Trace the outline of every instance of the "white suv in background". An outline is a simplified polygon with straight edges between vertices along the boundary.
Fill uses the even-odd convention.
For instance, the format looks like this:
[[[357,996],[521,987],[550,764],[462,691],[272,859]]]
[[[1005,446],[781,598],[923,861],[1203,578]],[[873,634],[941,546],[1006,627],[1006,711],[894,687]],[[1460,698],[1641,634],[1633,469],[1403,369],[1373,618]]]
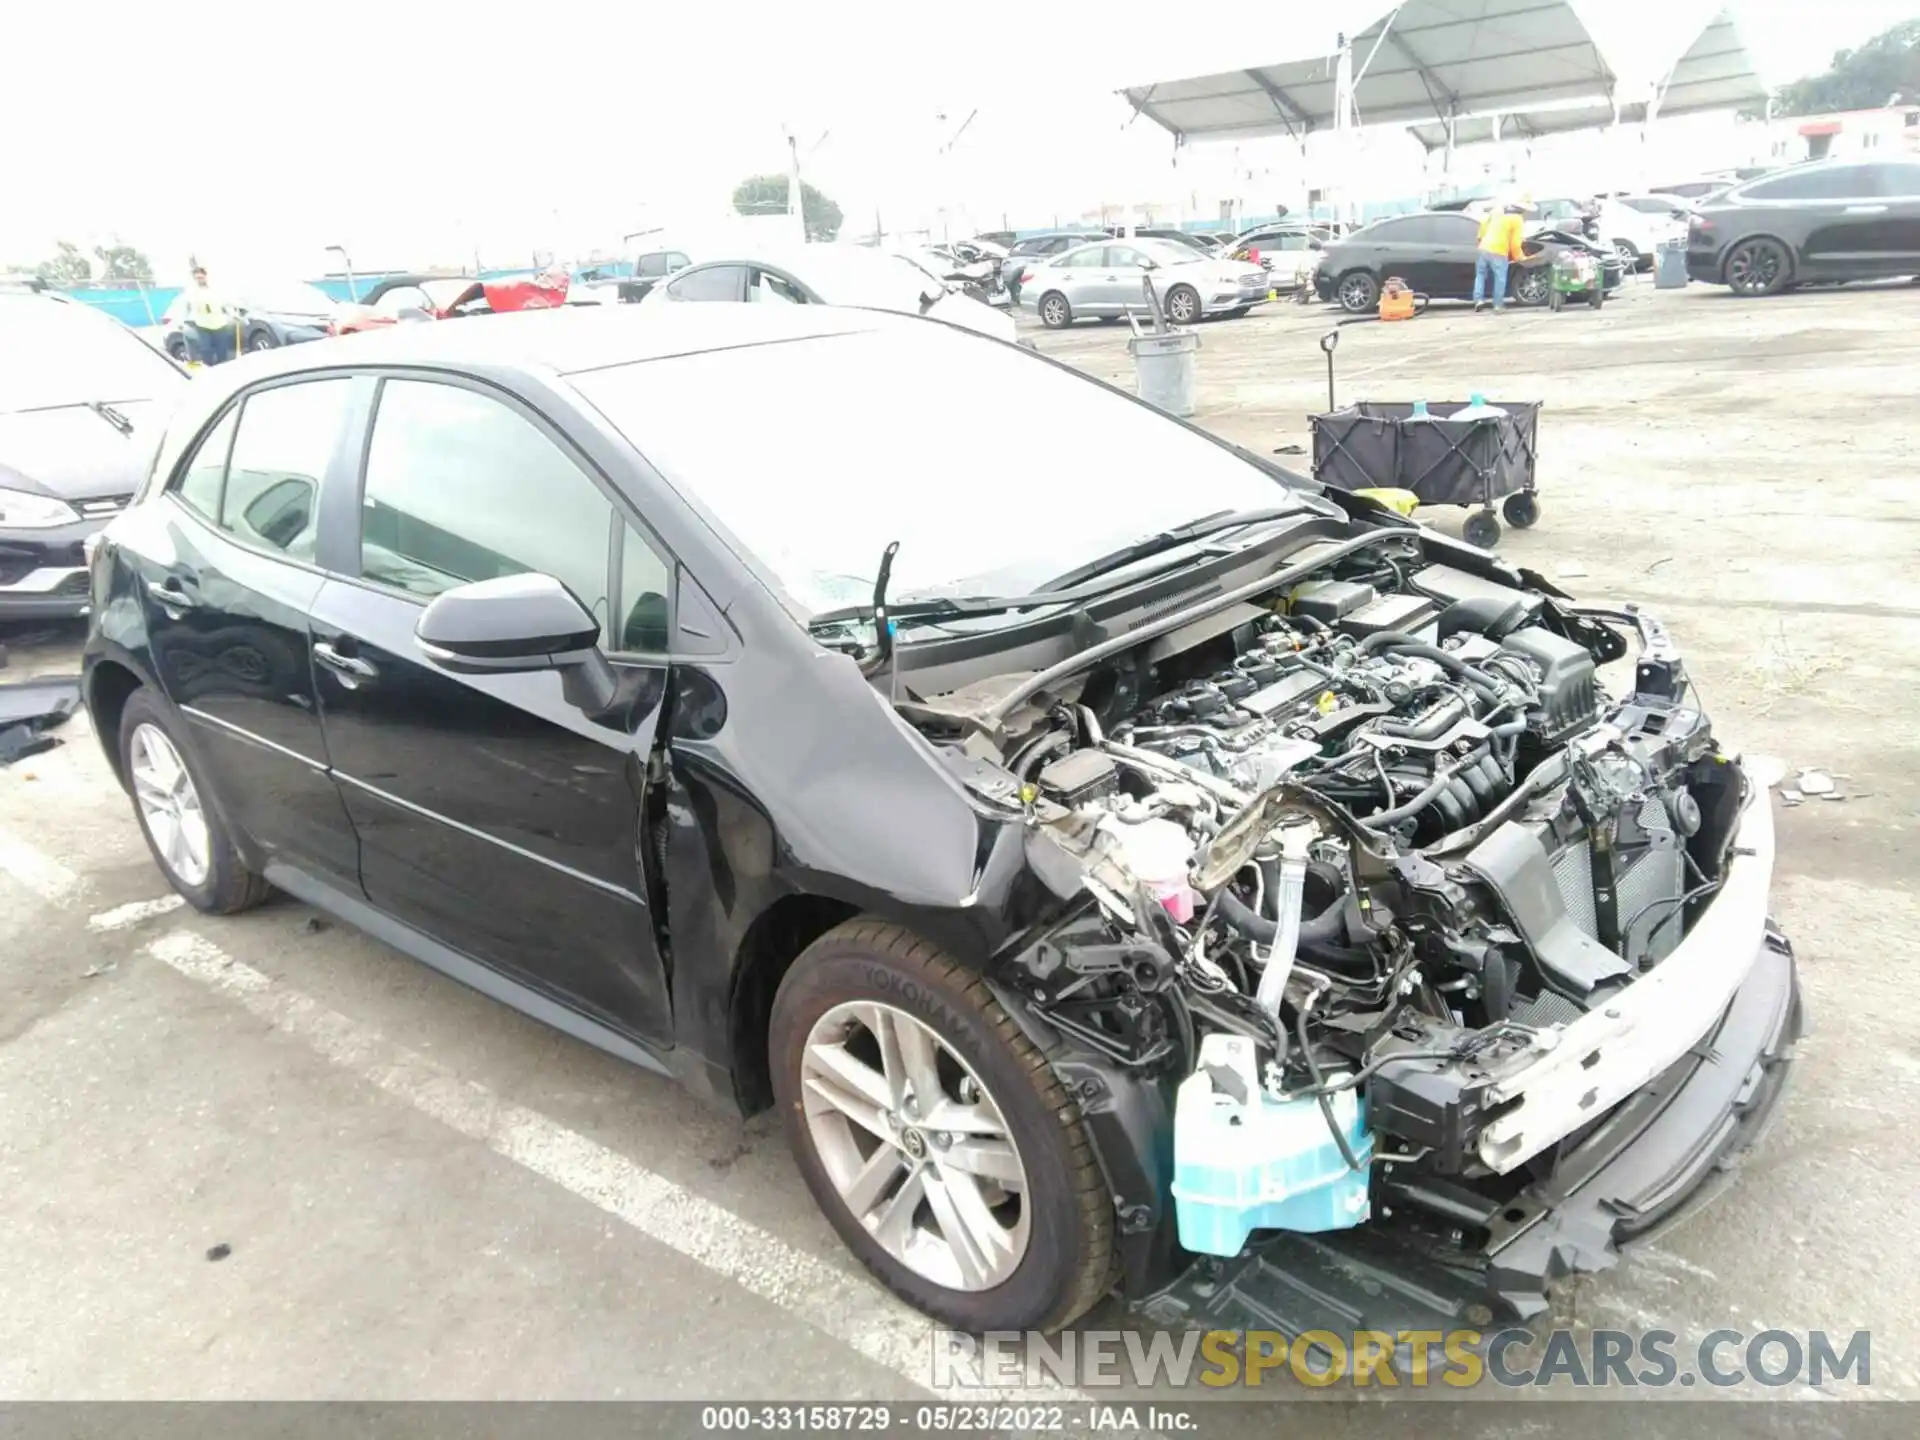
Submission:
[[[1599,242],[1614,250],[1628,269],[1651,270],[1657,245],[1666,240],[1686,240],[1689,209],[1686,200],[1660,193],[1613,197],[1599,201]]]

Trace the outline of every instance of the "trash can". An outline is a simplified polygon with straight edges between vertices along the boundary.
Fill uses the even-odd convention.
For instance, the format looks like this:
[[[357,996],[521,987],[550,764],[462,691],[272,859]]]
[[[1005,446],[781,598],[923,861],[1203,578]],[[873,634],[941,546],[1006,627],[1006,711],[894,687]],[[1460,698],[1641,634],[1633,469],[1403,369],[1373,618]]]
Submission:
[[[1683,238],[1661,241],[1656,250],[1655,281],[1656,289],[1684,288],[1689,282],[1686,257],[1687,241]]]
[[[1165,333],[1142,333],[1131,338],[1128,345],[1136,368],[1136,394],[1143,400],[1177,417],[1191,416],[1195,409],[1195,355],[1201,339],[1194,331],[1170,331]]]

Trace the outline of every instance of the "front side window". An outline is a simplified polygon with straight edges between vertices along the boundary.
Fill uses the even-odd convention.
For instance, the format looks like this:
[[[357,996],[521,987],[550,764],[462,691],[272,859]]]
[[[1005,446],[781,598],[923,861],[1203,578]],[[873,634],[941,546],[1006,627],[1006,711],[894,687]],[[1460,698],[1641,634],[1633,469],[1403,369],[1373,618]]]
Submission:
[[[745,275],[744,267],[733,265],[718,265],[686,271],[667,284],[666,292],[672,299],[684,301],[735,301],[741,298]]]
[[[757,270],[754,277],[754,283],[749,291],[748,298],[751,302],[784,304],[808,304],[806,294],[796,285],[786,278],[770,271]]]
[[[185,504],[250,546],[312,561],[317,533],[319,492],[346,414],[349,382],[343,378],[285,384],[249,394],[206,435],[181,474],[174,491]]]
[[[1109,248],[1095,245],[1085,248],[1064,256],[1055,263],[1067,268],[1100,268],[1105,262]]]
[[[463,583],[525,573],[542,573],[561,581],[604,627],[609,611],[609,544],[614,508],[584,471],[533,423],[493,396],[437,382],[391,379],[381,386],[367,458],[362,507],[361,569],[365,578],[425,599]]]

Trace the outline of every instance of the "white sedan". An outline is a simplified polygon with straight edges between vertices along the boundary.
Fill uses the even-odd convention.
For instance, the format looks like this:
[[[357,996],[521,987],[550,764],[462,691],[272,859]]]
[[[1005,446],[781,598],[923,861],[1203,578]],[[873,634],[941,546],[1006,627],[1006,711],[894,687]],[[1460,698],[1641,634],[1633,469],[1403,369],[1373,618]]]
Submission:
[[[1192,247],[1150,239],[1100,241],[1079,246],[1027,266],[1019,281],[1020,305],[1036,312],[1047,327],[1060,329],[1087,315],[1107,319],[1149,312],[1144,287],[1150,282],[1169,320],[1185,325],[1216,314],[1242,315],[1271,296],[1269,274],[1257,264],[1209,257]]]
[[[813,244],[776,251],[756,251],[751,257],[711,258],[683,269],[650,291],[642,303],[652,305],[705,301],[831,305],[925,315],[1012,343],[1016,339],[1013,317],[959,291],[914,259],[881,251],[836,244]]]

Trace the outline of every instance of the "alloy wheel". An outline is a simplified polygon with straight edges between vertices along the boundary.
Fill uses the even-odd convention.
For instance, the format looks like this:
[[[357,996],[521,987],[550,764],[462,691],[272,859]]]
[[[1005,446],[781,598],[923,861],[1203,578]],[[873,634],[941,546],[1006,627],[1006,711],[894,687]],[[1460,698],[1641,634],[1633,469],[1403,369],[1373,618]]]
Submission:
[[[1363,275],[1356,275],[1346,280],[1341,286],[1340,297],[1343,308],[1353,312],[1357,312],[1367,309],[1372,302],[1373,283],[1370,278]]]
[[[1048,326],[1057,327],[1064,324],[1066,316],[1066,302],[1058,296],[1049,296],[1042,304],[1042,319]]]
[[[1549,286],[1547,271],[1543,265],[1522,270],[1514,289],[1515,298],[1523,304],[1532,305],[1540,303],[1546,296]]]
[[[805,1122],[822,1166],[849,1211],[891,1257],[935,1284],[962,1291],[988,1290],[1006,1281],[1022,1263],[1030,1241],[1026,1170],[1001,1110],[971,1067],[932,1030],[910,1015],[883,1003],[862,1001],[839,1004],[822,1014],[807,1036],[802,1065]]]
[[[1777,247],[1764,242],[1756,242],[1737,248],[1727,262],[1727,279],[1730,287],[1743,294],[1764,294],[1776,287],[1782,277],[1783,259]]]
[[[1169,318],[1177,323],[1190,323],[1196,318],[1197,304],[1191,293],[1178,287],[1168,298],[1167,307]]]
[[[1639,267],[1640,257],[1634,247],[1625,242],[1615,242],[1614,252],[1618,258],[1625,272],[1631,274]]]
[[[143,823],[163,863],[181,883],[192,889],[205,884],[211,868],[211,839],[201,801],[188,770],[171,740],[156,726],[144,722],[135,729],[130,745],[131,775],[136,803]]]

